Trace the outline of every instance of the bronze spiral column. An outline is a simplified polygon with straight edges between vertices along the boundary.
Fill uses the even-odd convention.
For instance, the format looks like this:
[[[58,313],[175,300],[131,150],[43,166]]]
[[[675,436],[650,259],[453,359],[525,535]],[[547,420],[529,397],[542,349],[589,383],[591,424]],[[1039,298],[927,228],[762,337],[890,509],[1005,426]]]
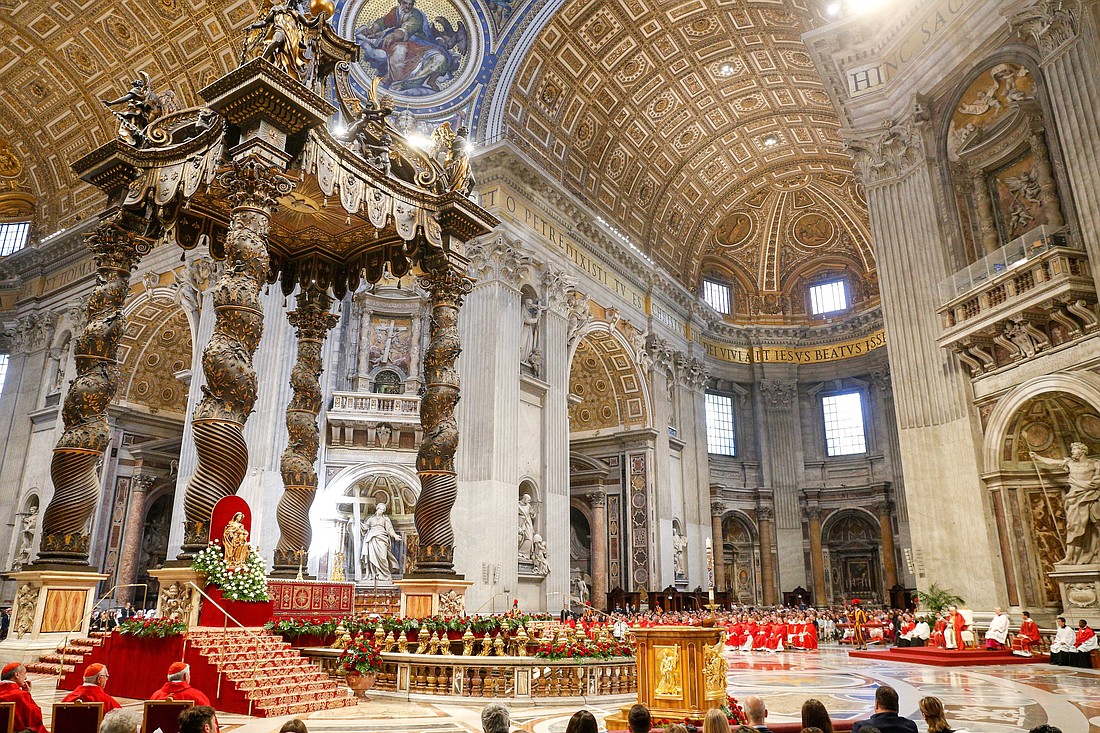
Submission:
[[[89,520],[95,509],[100,490],[97,465],[110,440],[107,412],[116,392],[119,378],[117,359],[120,340],[124,330],[123,306],[129,289],[129,279],[141,256],[152,250],[152,241],[134,234],[122,226],[124,214],[119,211],[99,225],[85,240],[96,259],[97,281],[86,307],[87,325],[75,342],[76,375],[66,396],[62,410],[65,429],[54,450],[50,471],[54,492],[44,514],[39,556],[40,562],[87,565],[89,549]]]
[[[314,500],[318,480],[314,465],[318,455],[319,439],[317,420],[322,404],[322,392],[320,382],[323,343],[328,333],[338,322],[337,316],[328,312],[332,301],[326,290],[314,286],[304,290],[298,295],[297,309],[288,314],[288,319],[295,328],[298,340],[297,359],[291,373],[292,397],[287,409],[286,419],[289,441],[281,459],[280,469],[285,489],[276,510],[280,535],[274,554],[274,569],[272,574],[276,576],[294,576],[305,557],[297,554],[308,552],[312,535],[308,512]]]
[[[203,397],[194,410],[192,423],[198,463],[187,487],[184,502],[186,524],[181,560],[204,548],[209,540],[209,524],[213,507],[221,499],[237,492],[248,468],[248,450],[243,435],[244,426],[257,397],[257,377],[251,361],[263,331],[263,313],[259,295],[269,269],[267,236],[277,197],[290,191],[292,183],[273,169],[252,158],[237,161],[217,179],[225,189],[232,208],[225,246],[225,265],[211,293],[215,312],[214,332],[203,353],[202,362],[204,376]]]
[[[429,272],[419,282],[430,294],[430,338],[424,359],[425,392],[422,398],[420,413],[423,435],[417,458],[417,468],[422,488],[413,514],[419,539],[414,572],[437,574],[454,574],[453,562],[454,538],[450,515],[457,496],[457,477],[454,468],[454,456],[458,446],[459,434],[454,411],[460,395],[460,382],[456,367],[456,360],[461,352],[458,328],[458,313],[465,296],[472,288],[473,281],[447,267]]]

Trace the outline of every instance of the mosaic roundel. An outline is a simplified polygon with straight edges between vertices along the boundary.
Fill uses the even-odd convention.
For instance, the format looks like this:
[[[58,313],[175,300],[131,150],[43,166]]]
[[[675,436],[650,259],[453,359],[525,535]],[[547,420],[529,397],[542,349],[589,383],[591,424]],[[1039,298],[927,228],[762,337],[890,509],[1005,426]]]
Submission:
[[[753,225],[751,217],[741,212],[736,212],[724,218],[718,225],[715,231],[715,236],[719,244],[729,247],[736,246],[748,239],[752,231]]]
[[[352,0],[341,15],[341,35],[354,39],[361,49],[361,60],[352,67],[352,79],[365,89],[375,77],[385,94],[404,104],[419,106],[438,104],[456,96],[468,86],[481,64],[481,29],[471,8],[461,0]]]
[[[804,247],[816,248],[829,243],[835,235],[835,228],[830,220],[817,213],[811,212],[802,215],[793,223],[793,232],[795,240]]]

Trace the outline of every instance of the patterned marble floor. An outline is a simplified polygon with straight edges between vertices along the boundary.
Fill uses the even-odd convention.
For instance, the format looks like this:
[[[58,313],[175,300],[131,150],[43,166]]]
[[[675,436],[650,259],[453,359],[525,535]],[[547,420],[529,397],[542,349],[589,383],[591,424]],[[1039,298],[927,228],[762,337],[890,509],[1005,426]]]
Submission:
[[[797,720],[801,702],[810,697],[821,699],[836,719],[860,719],[870,714],[876,685],[887,683],[898,689],[903,714],[919,720],[916,703],[923,695],[935,695],[944,701],[950,721],[961,731],[972,733],[1018,733],[1045,722],[1057,725],[1065,733],[1100,733],[1100,671],[1057,668],[1045,664],[1012,666],[940,668],[849,658],[844,651],[825,647],[817,653],[755,654],[729,654],[729,692],[739,699],[754,693],[766,699],[772,723]],[[413,703],[376,696],[356,707],[320,712],[304,717],[311,733],[405,733],[479,733],[479,706]],[[562,733],[575,707],[511,705],[515,729],[529,733]],[[275,733],[288,718],[256,719],[238,715],[219,715],[225,733]],[[51,705],[63,696],[52,688],[53,678],[32,675],[35,695],[48,719]],[[614,707],[587,706],[601,722]],[[119,700],[136,706],[137,701]]]

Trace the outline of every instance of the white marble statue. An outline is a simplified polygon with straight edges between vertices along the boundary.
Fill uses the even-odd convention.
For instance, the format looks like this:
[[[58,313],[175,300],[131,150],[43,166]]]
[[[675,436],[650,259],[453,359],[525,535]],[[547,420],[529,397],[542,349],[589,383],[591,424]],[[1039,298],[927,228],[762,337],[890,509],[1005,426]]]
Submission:
[[[673,554],[674,574],[676,578],[686,578],[686,565],[685,558],[687,541],[685,536],[675,525],[673,528]]]
[[[532,564],[534,559],[534,548],[535,526],[537,518],[537,507],[529,493],[523,493],[518,505],[518,551],[520,563]]]
[[[1061,564],[1082,565],[1100,562],[1100,460],[1088,459],[1088,447],[1082,443],[1076,442],[1071,445],[1071,454],[1069,458],[1049,459],[1029,451],[1030,458],[1037,466],[1066,469],[1069,473],[1068,486],[1064,499],[1066,521],[1065,556]]]
[[[590,600],[590,586],[586,579],[588,574],[577,574],[572,577],[570,583],[570,601],[572,605],[580,606],[584,606],[588,604]]]
[[[392,573],[398,569],[398,564],[391,550],[391,541],[401,539],[386,513],[386,503],[380,502],[376,507],[375,513],[362,522],[362,561],[365,581],[375,585],[392,585]]]
[[[528,362],[532,353],[539,347],[538,335],[541,318],[545,309],[534,296],[526,296],[522,299],[521,308],[523,328],[521,350],[521,358],[522,362]]]
[[[535,573],[543,575],[547,575],[550,571],[548,552],[545,542],[541,536],[536,533],[533,537],[533,546],[532,557]]]
[[[25,564],[29,563],[33,546],[33,540],[37,524],[38,512],[38,507],[32,507],[30,511],[21,516],[21,524],[19,545],[13,565],[21,568]]]

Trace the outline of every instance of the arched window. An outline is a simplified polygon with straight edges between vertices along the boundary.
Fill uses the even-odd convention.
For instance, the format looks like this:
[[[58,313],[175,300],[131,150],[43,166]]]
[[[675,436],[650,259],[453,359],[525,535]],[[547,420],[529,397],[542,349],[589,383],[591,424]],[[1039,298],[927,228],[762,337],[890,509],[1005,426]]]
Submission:
[[[30,221],[17,221],[19,222],[0,223],[0,257],[9,255],[22,249],[26,244],[29,235],[30,225]]]
[[[376,374],[372,390],[373,392],[383,394],[400,394],[402,390],[402,382],[401,377],[396,371],[386,369],[381,371]]]

